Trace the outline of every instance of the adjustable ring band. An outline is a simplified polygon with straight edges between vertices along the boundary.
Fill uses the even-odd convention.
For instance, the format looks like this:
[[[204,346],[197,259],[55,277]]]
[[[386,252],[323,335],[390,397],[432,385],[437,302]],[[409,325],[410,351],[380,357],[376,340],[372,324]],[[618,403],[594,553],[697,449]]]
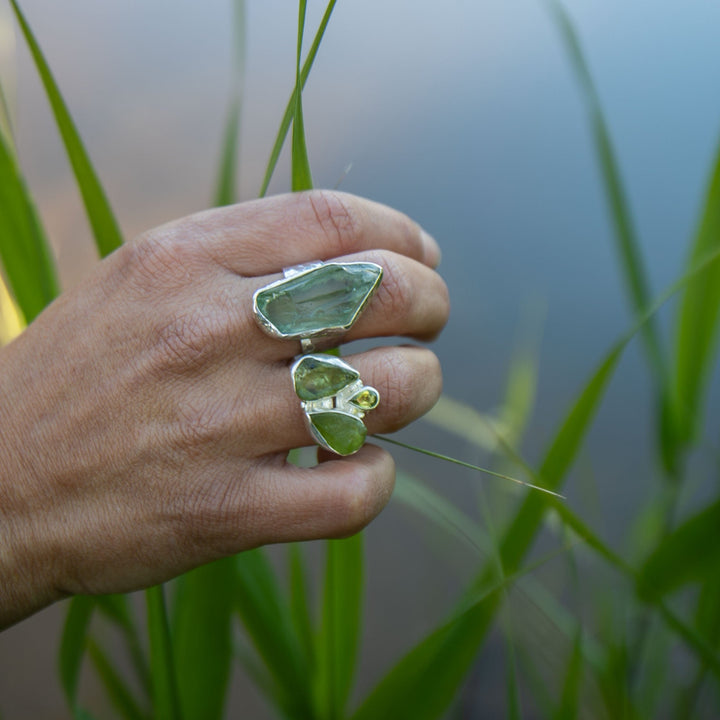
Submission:
[[[287,268],[284,272],[284,278],[259,289],[253,296],[253,311],[256,322],[269,336],[281,339],[300,339],[303,353],[331,348],[345,332],[350,329],[365,308],[381,281],[383,272],[382,267],[374,263],[366,262],[339,263],[335,262],[316,262]]]
[[[379,394],[375,388],[364,385],[357,370],[337,357],[322,354],[301,356],[292,366],[291,373],[295,392],[300,399],[309,431],[320,446],[339,455],[345,456],[357,452],[364,443],[367,435],[367,430],[363,420],[365,414],[379,405]]]

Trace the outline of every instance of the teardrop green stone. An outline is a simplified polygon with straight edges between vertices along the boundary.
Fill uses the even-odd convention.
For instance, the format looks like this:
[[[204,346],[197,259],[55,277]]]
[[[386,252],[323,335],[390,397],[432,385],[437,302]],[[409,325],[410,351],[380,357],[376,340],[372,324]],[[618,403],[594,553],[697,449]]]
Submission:
[[[310,414],[310,420],[313,426],[325,441],[327,445],[340,455],[350,455],[361,448],[366,438],[367,430],[363,422],[358,418],[338,412],[329,411]]]

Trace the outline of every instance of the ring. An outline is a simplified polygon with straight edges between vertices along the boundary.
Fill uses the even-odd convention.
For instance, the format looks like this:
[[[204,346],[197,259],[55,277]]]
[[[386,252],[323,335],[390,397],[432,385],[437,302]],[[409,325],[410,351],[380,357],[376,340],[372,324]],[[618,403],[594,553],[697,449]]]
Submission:
[[[285,269],[283,278],[257,290],[253,296],[253,311],[257,324],[271,337],[283,339],[300,339],[303,353],[329,348],[351,327],[363,311],[382,279],[383,268],[375,263],[366,262],[334,263],[314,262]]]
[[[291,373],[295,392],[300,399],[307,425],[314,439],[322,447],[344,457],[357,452],[364,443],[368,431],[363,421],[364,414],[379,405],[379,392],[374,388],[364,385],[358,372],[347,363],[334,356],[309,354],[301,357],[291,366]]]

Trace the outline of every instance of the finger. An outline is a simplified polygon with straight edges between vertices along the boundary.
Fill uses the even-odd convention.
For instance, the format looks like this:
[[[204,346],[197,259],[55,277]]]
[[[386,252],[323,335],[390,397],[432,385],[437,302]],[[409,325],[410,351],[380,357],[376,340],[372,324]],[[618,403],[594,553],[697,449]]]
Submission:
[[[433,267],[439,263],[440,252],[436,242],[407,216],[382,204],[337,191],[312,191],[278,196],[202,212],[164,226],[159,231],[171,236],[192,237],[201,243],[208,254],[220,264],[238,274],[249,276],[264,275],[280,271],[285,267],[316,260],[321,260],[377,248],[391,250]]]
[[[272,464],[253,477],[254,486],[249,489],[254,499],[254,512],[245,512],[252,538],[258,544],[344,537],[354,534],[367,525],[385,506],[391,497],[395,476],[395,467],[392,457],[384,450],[372,445],[367,445],[351,457],[326,461],[313,468],[299,468],[286,464],[280,473]]]
[[[353,327],[343,336],[337,338],[337,344],[363,338],[401,336],[426,341],[434,339],[446,324],[450,308],[447,286],[438,273],[418,261],[390,251],[378,250],[338,258],[338,262],[374,262],[383,268],[382,280],[375,293]],[[272,360],[293,357],[301,352],[299,341],[283,340],[269,337],[261,330],[262,337],[256,332],[252,332],[252,340],[259,356]],[[252,304],[251,293],[281,278],[279,274],[247,281],[249,289],[235,285],[240,301],[249,308]],[[247,323],[243,323],[242,331],[247,331]]]
[[[242,389],[231,396],[227,389],[232,387],[228,379],[215,387],[213,395],[224,391],[223,397],[214,397],[208,392],[205,400],[215,410],[224,403],[232,405],[221,414],[226,417],[237,417],[238,426],[229,430],[228,436],[230,441],[238,444],[238,452],[251,452],[257,457],[313,444],[314,440],[306,426],[304,413],[293,389],[290,370],[283,364],[275,364],[257,373],[252,388]],[[421,416],[435,404],[442,388],[442,377],[438,359],[432,352],[424,348],[405,346],[399,347],[379,348],[343,359],[358,371],[363,382],[375,388],[381,397],[378,407],[367,414],[364,420],[369,434],[394,432]]]

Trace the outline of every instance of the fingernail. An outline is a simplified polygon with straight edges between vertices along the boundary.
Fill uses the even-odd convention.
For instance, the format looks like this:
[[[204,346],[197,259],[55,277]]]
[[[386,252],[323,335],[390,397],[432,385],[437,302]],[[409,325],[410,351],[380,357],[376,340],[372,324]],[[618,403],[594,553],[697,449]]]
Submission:
[[[436,240],[429,234],[423,230],[421,232],[423,243],[425,247],[426,262],[433,268],[437,268],[440,263],[442,254],[439,246]]]

